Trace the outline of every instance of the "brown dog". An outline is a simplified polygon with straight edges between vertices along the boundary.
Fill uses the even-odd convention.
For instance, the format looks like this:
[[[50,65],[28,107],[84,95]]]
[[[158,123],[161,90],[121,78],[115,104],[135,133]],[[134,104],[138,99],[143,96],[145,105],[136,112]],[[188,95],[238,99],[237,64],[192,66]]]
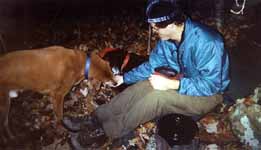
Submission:
[[[15,95],[13,91],[24,90],[30,90],[49,95],[53,104],[53,108],[57,118],[57,122],[61,120],[63,116],[63,106],[64,96],[69,92],[73,85],[77,84],[86,77],[104,82],[110,81],[116,84],[116,83],[113,79],[113,74],[109,64],[93,52],[88,56],[84,52],[57,46],[47,47],[48,48],[29,50],[17,51],[6,54],[0,57],[0,136],[5,132],[11,137],[13,137],[8,126],[8,117],[10,106],[10,96]]]

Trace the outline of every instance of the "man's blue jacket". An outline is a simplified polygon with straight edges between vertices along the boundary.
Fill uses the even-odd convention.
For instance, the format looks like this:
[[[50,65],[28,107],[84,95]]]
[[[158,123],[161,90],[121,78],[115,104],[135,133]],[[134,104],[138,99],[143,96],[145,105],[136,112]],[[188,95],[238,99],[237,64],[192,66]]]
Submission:
[[[166,66],[172,68],[176,70],[184,75],[180,80],[180,86],[178,90],[180,94],[192,96],[210,96],[215,94],[219,94],[223,93],[228,86],[230,82],[229,75],[229,65],[228,54],[224,48],[224,44],[222,36],[213,30],[202,24],[195,22],[188,18],[185,23],[185,27],[181,43],[178,45],[171,41],[161,40],[157,43],[156,47],[152,51],[148,61],[135,68],[128,72],[124,74],[124,83],[129,84],[139,81],[148,79],[149,76],[154,73],[154,69],[161,66]]]

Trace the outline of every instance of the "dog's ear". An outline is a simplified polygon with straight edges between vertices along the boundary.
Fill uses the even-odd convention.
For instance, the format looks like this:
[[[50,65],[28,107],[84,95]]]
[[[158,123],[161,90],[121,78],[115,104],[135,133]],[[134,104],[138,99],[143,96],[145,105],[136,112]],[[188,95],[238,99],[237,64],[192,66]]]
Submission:
[[[90,55],[91,55],[92,63],[98,63],[99,62],[100,63],[105,61],[98,55],[98,51],[92,51]]]
[[[99,54],[99,51],[97,50],[93,50],[90,54],[92,59],[94,59],[93,62],[94,62],[106,63],[104,62],[109,63],[108,60],[103,59]]]

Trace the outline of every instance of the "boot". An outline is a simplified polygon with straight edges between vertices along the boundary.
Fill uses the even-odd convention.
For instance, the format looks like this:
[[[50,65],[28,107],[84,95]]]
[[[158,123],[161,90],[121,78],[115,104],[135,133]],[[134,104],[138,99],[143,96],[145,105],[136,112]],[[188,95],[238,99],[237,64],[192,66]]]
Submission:
[[[85,150],[88,148],[92,149],[96,148],[96,149],[100,147],[105,144],[108,139],[104,132],[102,128],[93,129],[89,129],[87,128],[82,130],[78,132],[71,132],[70,135],[70,144],[73,150]]]
[[[98,120],[96,116],[93,114],[89,115],[88,115],[81,117],[67,117],[65,116],[62,121],[63,126],[67,129],[73,132],[78,132],[82,129],[87,127],[90,128],[94,128],[101,127],[101,125]]]

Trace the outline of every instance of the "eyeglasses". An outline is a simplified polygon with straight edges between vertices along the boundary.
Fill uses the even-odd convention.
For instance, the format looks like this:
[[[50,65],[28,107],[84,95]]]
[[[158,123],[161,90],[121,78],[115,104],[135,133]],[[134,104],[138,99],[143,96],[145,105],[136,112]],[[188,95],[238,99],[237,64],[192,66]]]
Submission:
[[[162,28],[166,28],[171,22],[167,21],[168,22],[154,23],[150,23],[151,27],[155,30],[158,30]]]

